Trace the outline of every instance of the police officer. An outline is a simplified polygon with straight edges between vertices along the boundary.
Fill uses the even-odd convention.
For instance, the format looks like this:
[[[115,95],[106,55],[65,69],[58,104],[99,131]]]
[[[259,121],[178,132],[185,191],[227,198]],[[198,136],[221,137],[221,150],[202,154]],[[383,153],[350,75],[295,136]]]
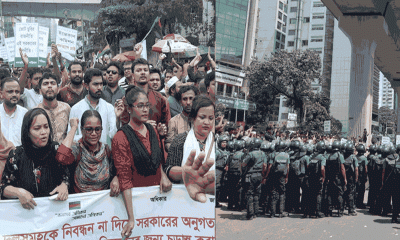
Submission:
[[[392,223],[398,223],[398,217],[400,209],[400,190],[399,192],[400,186],[400,161],[397,154],[396,158],[391,180],[392,188],[393,192],[392,193],[393,211],[392,218]],[[397,152],[399,152],[400,148],[400,144],[396,146]]]
[[[369,154],[367,158],[368,160],[368,173],[369,185],[368,200],[367,205],[370,207],[369,212],[372,214],[377,214],[373,212],[376,208],[375,204],[376,206],[377,193],[379,190],[381,181],[375,177],[376,173],[375,172],[375,167],[374,169],[376,159],[378,156],[377,149],[378,151],[378,146],[376,145],[371,145],[368,150],[369,150]]]
[[[225,135],[223,135],[219,137],[218,144],[218,148],[216,151],[216,169],[215,173],[216,179],[216,207],[220,207],[220,202],[219,204],[220,198],[218,197],[220,197],[222,181],[224,179],[225,167],[230,154],[228,150],[227,152],[226,146],[227,148],[227,142],[229,141],[229,137]]]
[[[384,176],[383,171],[383,165],[385,161],[386,156],[390,155],[389,154],[389,148],[384,146],[385,145],[380,145],[378,148],[378,155],[375,160],[373,168],[374,174],[374,179],[376,179],[378,187],[378,189],[376,193],[376,202],[373,210],[371,206],[371,209],[373,214],[381,215],[382,214],[383,202],[382,189],[383,183],[382,176]]]
[[[239,191],[240,187],[239,183],[242,169],[241,170],[242,158],[243,160],[245,154],[243,150],[245,146],[245,142],[242,140],[240,140],[236,142],[235,147],[236,151],[228,160],[226,169],[228,174],[227,190],[228,196],[228,209],[231,210],[239,210]]]
[[[305,171],[306,166],[304,157],[301,162],[300,159],[304,156],[304,152],[303,155],[300,150],[300,142],[296,140],[291,142],[290,149],[290,165],[288,181],[286,192],[286,210],[289,212],[293,211],[296,213],[300,213],[300,190]],[[301,174],[303,169],[303,175]]]
[[[305,202],[303,205],[305,207],[304,212],[303,218],[308,218],[314,215],[315,216],[321,218],[323,217],[323,213],[321,212],[322,192],[323,188],[323,184],[325,180],[325,169],[326,159],[324,155],[325,149],[325,145],[323,141],[317,143],[316,148],[317,152],[313,153],[310,157],[306,172],[306,189],[304,198]]]
[[[382,216],[387,216],[390,211],[392,210],[391,201],[390,201],[394,191],[399,191],[399,189],[394,189],[393,187],[395,184],[395,164],[397,159],[395,155],[394,156],[396,149],[392,146],[385,146],[383,150],[383,154],[382,156],[384,159],[382,175],[382,197],[383,195],[382,204],[383,209],[382,214]]]
[[[368,169],[368,161],[366,156],[364,155],[366,151],[365,147],[363,144],[359,144],[356,148],[357,152],[356,159],[357,157],[358,165],[358,181],[356,184],[356,204],[357,208],[364,209],[366,208],[364,204],[365,187],[366,181],[367,183]]]
[[[277,151],[270,160],[269,162],[266,176],[263,178],[267,178],[270,173],[272,174],[271,178],[272,182],[272,196],[270,210],[271,208],[271,218],[275,217],[277,204],[279,200],[279,208],[278,212],[280,217],[285,217],[289,215],[285,211],[285,198],[286,184],[288,181],[290,158],[288,154],[284,151],[286,147],[286,142],[281,141],[276,145]]]
[[[260,206],[260,208],[262,208],[264,212],[264,214],[267,214],[268,210],[268,197],[270,183],[269,185],[266,178],[265,182],[263,177],[263,179],[261,187]],[[263,165],[262,176],[265,176],[268,164],[269,155],[271,151],[271,143],[267,141],[264,141],[261,143],[260,150],[264,152],[266,156],[266,161]]]
[[[262,171],[264,162],[266,161],[266,157],[263,151],[260,150],[262,140],[254,137],[251,141],[251,151],[247,154],[243,160],[242,166],[245,170],[245,187],[246,191],[247,211],[247,219],[251,220],[256,216],[260,214],[259,209],[259,200],[261,193]]]
[[[357,181],[358,183],[358,161],[354,154],[354,147],[353,143],[352,143],[347,142],[345,146],[344,159],[344,167],[345,169],[347,182],[346,189],[344,192],[344,200],[348,207],[348,215],[351,216],[356,216],[357,214],[355,210],[355,185]]]
[[[343,201],[343,197],[344,189],[347,184],[347,181],[344,166],[344,158],[340,151],[340,141],[334,141],[332,145],[333,153],[329,155],[326,161],[326,177],[327,183],[326,187],[327,187],[328,204],[327,215],[332,215],[333,206],[335,205],[339,208],[338,216],[343,216],[344,208]]]

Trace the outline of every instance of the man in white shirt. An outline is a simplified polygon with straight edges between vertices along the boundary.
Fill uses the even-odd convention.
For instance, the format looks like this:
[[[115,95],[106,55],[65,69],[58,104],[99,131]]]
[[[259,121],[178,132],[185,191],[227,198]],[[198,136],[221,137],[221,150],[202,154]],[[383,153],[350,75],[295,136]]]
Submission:
[[[5,138],[10,141],[16,146],[21,145],[21,129],[24,115],[28,110],[25,108],[18,105],[17,104],[20,98],[20,87],[18,81],[14,78],[7,78],[2,81],[1,86],[1,94],[4,101],[0,106],[1,131],[2,131]]]
[[[42,103],[44,97],[40,94],[39,89],[39,81],[42,77],[43,73],[42,69],[36,67],[32,68],[31,75],[31,89],[27,89],[26,87],[28,83],[27,78],[27,72],[29,60],[27,56],[28,55],[22,53],[22,49],[20,49],[20,53],[22,60],[24,64],[23,71],[19,80],[19,83],[21,94],[20,98],[24,101],[24,107],[28,109],[29,110],[36,107],[38,104]]]
[[[113,137],[117,131],[117,120],[123,111],[123,103],[119,101],[115,103],[115,108],[109,103],[108,103],[103,99],[101,99],[103,86],[102,72],[98,69],[88,69],[85,73],[84,78],[84,82],[89,94],[83,99],[74,105],[71,109],[70,116],[69,118],[76,118],[81,119],[83,113],[87,110],[94,110],[98,111],[102,119],[102,134],[100,140],[103,143],[111,145],[111,141]],[[81,130],[82,129],[78,128],[75,136],[73,141],[78,141],[82,136]],[[68,125],[68,132],[72,128]]]

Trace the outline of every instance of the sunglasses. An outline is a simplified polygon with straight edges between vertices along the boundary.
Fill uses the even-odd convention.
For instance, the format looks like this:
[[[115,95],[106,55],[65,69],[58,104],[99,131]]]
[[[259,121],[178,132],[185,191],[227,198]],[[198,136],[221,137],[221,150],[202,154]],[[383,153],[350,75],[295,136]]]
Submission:
[[[119,73],[117,71],[113,70],[107,70],[106,72],[107,74],[111,74],[111,73],[115,75],[115,74]]]
[[[90,128],[84,128],[82,129],[86,131],[85,132],[89,134],[93,132],[94,130],[96,134],[98,134],[102,131],[102,127],[98,127],[94,128],[92,127],[88,127]]]

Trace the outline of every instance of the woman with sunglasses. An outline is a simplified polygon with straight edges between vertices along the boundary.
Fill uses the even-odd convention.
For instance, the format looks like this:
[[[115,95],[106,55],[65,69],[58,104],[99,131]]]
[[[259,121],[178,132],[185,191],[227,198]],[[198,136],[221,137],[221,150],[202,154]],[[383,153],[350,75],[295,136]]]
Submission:
[[[102,120],[100,114],[95,110],[86,110],[81,117],[81,126],[82,138],[77,142],[73,142],[74,135],[79,125],[79,120],[75,118],[70,119],[71,130],[69,132],[59,148],[56,157],[57,161],[63,165],[70,165],[73,173],[74,173],[72,182],[73,192],[78,193],[105,190],[111,188],[110,196],[118,196],[119,192],[119,187],[118,180],[111,156],[111,151],[108,145],[100,142],[100,139],[102,131]]]
[[[57,200],[66,200],[68,197],[69,175],[68,169],[60,165],[55,159],[58,147],[58,143],[52,141],[53,132],[50,120],[45,110],[39,108],[35,108],[28,111],[24,116],[21,131],[21,139],[22,145],[17,147],[15,150],[10,151],[2,177],[0,185],[0,196],[6,198],[18,198],[22,205],[26,209],[32,209],[37,205],[33,198],[36,197],[44,197],[52,195],[58,192]]]
[[[119,179],[120,187],[123,197],[128,217],[128,222],[124,227],[121,233],[122,237],[131,235],[135,223],[134,220],[131,188],[136,187],[145,187],[149,186],[160,185],[160,191],[165,192],[170,191],[172,184],[162,169],[162,165],[165,161],[163,151],[160,144],[158,132],[151,125],[147,123],[149,116],[149,110],[150,104],[148,100],[147,95],[141,88],[134,86],[129,86],[126,91],[125,100],[130,119],[128,124],[123,125],[121,129],[115,135],[112,141],[112,154]]]

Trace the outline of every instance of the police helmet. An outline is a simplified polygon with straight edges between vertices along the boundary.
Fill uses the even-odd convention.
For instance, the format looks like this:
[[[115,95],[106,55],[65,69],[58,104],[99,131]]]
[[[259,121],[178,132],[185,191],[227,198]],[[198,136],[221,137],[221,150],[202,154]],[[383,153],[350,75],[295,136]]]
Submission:
[[[384,153],[383,152],[384,145],[380,145],[377,150],[378,153],[380,154]]]
[[[316,150],[321,153],[325,151],[325,143],[323,141],[319,141],[321,142],[318,142],[316,146]]]
[[[231,152],[235,151],[236,149],[235,143],[232,141],[228,141],[227,144],[227,150]]]
[[[390,147],[386,145],[384,145],[381,150],[382,155],[389,155],[390,153]]]
[[[396,153],[396,148],[394,146],[390,146],[389,148],[390,150],[390,154],[392,154]]]
[[[366,152],[366,149],[364,145],[362,144],[358,144],[360,145],[357,145],[356,149],[358,153],[362,154]]]
[[[275,143],[271,143],[270,148],[271,153],[272,152],[275,151],[276,147],[276,144]]]
[[[279,141],[276,145],[275,147],[277,151],[278,151],[282,150],[286,148],[286,143],[283,141]]]
[[[330,153],[334,151],[333,150],[332,144],[328,144],[328,146],[327,144],[325,148],[326,150],[326,151]]]
[[[347,142],[345,145],[345,152],[348,153],[353,153],[354,151],[354,147],[353,143],[351,143]]]
[[[312,154],[314,150],[314,146],[310,144],[310,145],[307,146],[307,154]]]
[[[218,147],[221,148],[223,148],[221,146],[222,142],[226,141],[227,143],[230,139],[229,140],[229,136],[225,135],[223,135],[219,137],[218,142]]]
[[[246,144],[244,140],[239,140],[235,142],[236,150],[243,150],[245,148],[245,144]]]
[[[398,144],[397,146],[396,144],[396,149],[397,153],[400,153],[400,144]]]
[[[369,148],[369,152],[372,154],[375,154],[376,153],[378,149],[377,145],[373,144],[375,145],[371,145]]]
[[[261,143],[260,150],[261,150],[265,152],[269,151],[270,149],[271,143],[267,142],[268,141],[264,141]]]
[[[332,146],[332,150],[335,151],[339,151],[341,147],[340,141],[337,140],[333,142]]]
[[[252,141],[252,145],[253,149],[259,149],[262,143],[262,140],[258,138],[253,138]]]
[[[295,140],[291,141],[290,149],[291,148],[293,150],[300,149],[300,142],[298,140]]]
[[[300,148],[300,152],[302,152],[306,153],[307,151],[307,146],[306,145],[302,145]]]

